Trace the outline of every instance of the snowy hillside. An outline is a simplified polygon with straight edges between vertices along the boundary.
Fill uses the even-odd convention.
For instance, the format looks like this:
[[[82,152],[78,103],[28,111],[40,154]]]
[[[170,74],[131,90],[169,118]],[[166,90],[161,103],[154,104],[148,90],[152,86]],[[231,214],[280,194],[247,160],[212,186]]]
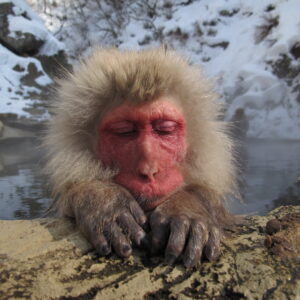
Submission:
[[[46,1],[30,0],[29,2],[40,14],[49,29],[56,33],[56,37],[65,42],[71,56],[76,59],[80,53],[88,53],[91,45],[117,45],[121,48],[138,48],[147,47],[165,42],[182,52],[195,63],[202,65],[206,74],[214,80],[222,101],[227,102],[226,119],[235,121],[250,137],[300,139],[300,20],[299,16],[300,0],[263,0],[259,1],[225,0],[182,0],[170,1],[162,0],[86,1],[76,0],[56,1],[50,0]]]
[[[25,118],[26,120],[37,121],[37,122],[49,117],[46,107],[45,99],[47,92],[46,88],[53,82],[51,78],[51,64],[54,65],[53,60],[59,61],[59,57],[63,51],[64,45],[54,38],[45,26],[43,21],[31,8],[25,1],[19,0],[0,0],[0,114],[1,120],[10,121],[16,116]]]

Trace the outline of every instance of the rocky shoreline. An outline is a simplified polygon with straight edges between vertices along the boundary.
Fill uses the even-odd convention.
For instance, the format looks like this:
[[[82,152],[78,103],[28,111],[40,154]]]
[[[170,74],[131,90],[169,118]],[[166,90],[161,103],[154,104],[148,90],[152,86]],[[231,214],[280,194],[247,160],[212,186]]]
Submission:
[[[137,251],[127,260],[120,259],[113,255],[107,258],[102,258],[97,255],[90,245],[77,230],[73,222],[69,220],[52,218],[31,220],[0,221],[0,299],[169,299],[299,299],[300,295],[300,206],[286,206],[275,209],[266,216],[253,216],[247,218],[247,224],[238,226],[223,243],[221,258],[215,262],[204,261],[196,268],[187,270],[179,263],[173,267],[163,265],[163,257],[149,257],[146,253]]]

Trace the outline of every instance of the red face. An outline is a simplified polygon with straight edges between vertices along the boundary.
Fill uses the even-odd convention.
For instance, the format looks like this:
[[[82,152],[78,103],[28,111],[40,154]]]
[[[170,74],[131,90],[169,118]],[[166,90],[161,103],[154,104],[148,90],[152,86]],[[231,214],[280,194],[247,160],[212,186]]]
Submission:
[[[163,197],[166,196],[180,186],[183,182],[183,178],[179,166],[185,157],[186,151],[185,122],[182,114],[180,110],[169,98],[162,97],[153,102],[136,105],[132,105],[125,103],[109,112],[104,117],[98,126],[99,138],[97,148],[98,156],[105,166],[112,167],[117,167],[119,171],[114,180],[117,183],[128,189],[136,198],[144,210],[149,210],[153,209],[163,201]]]

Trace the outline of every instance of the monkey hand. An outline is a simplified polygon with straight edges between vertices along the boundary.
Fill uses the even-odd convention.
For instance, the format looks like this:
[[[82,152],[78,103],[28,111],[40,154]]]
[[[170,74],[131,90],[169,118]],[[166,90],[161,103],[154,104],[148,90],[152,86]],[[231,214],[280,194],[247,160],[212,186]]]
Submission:
[[[131,194],[121,187],[115,184],[100,185],[97,183],[86,184],[84,188],[77,186],[72,191],[73,212],[78,226],[81,231],[101,255],[105,256],[111,253],[113,249],[118,256],[123,257],[129,257],[132,251],[131,242],[133,242],[138,246],[147,246],[146,234],[142,228],[146,221],[146,217],[143,211]]]
[[[217,208],[213,208],[209,198],[205,199],[203,193],[197,194],[193,191],[186,189],[182,189],[173,194],[154,210],[150,217],[150,225],[152,233],[152,253],[157,253],[165,248],[165,262],[172,265],[182,253],[183,262],[186,267],[193,267],[200,263],[201,258],[203,253],[210,261],[217,259],[220,254],[220,242],[223,235],[220,226],[214,219],[213,211]]]

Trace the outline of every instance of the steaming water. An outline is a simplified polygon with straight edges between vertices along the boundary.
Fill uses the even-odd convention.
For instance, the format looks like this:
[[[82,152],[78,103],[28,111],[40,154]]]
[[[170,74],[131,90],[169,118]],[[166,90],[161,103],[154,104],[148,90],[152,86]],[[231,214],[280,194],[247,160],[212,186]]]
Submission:
[[[231,205],[231,211],[235,213],[259,214],[260,215],[264,214],[278,206],[288,204],[278,197],[287,194],[289,187],[293,186],[300,174],[300,141],[286,141],[246,140],[242,146],[243,150],[240,156],[240,162],[243,172],[243,182],[240,191],[243,198],[243,203],[236,201]],[[295,204],[300,205],[300,194],[297,200]]]
[[[300,175],[300,141],[295,142],[247,140],[244,144],[242,153],[240,159],[244,172],[243,176],[244,180],[244,186],[240,189],[244,199],[243,203],[236,201],[230,203],[231,211],[235,213],[248,213],[263,214],[275,207],[286,203],[274,202],[278,197],[286,192],[287,188],[293,184]],[[49,198],[46,188],[46,180],[39,175],[40,167],[39,162],[42,154],[36,149],[36,142],[32,139],[18,140],[11,140],[0,144],[0,219],[29,219],[42,216],[49,203]]]
[[[46,187],[46,180],[41,175],[40,169],[41,169],[40,161],[42,156],[40,151],[38,149],[36,140],[32,139],[12,139],[0,144],[0,219],[29,219],[42,216],[49,204],[49,198]]]

